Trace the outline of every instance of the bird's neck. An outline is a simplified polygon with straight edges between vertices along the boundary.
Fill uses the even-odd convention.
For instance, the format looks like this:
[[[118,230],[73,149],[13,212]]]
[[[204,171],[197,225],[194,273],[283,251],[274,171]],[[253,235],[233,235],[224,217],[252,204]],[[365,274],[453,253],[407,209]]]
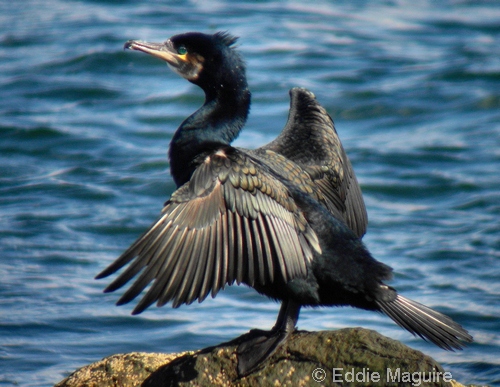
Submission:
[[[250,105],[250,93],[245,81],[243,84],[231,87],[222,86],[217,90],[205,90],[206,98],[204,105],[193,114],[186,119],[176,131],[170,144],[169,154],[171,173],[174,180],[178,187],[189,181],[190,177],[205,155],[210,153],[223,146],[228,145],[237,138],[247,119]]]

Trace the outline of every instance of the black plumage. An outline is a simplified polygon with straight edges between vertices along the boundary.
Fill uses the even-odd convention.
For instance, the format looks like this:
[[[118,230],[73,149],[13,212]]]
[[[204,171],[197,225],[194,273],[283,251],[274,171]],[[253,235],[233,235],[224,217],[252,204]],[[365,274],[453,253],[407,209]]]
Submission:
[[[226,33],[213,34],[188,33],[175,36],[161,44],[132,41],[126,43],[125,48],[142,51],[165,60],[174,71],[205,90],[205,104],[183,122],[173,137],[169,152],[171,172],[178,188],[166,203],[160,216],[136,242],[96,278],[105,277],[130,264],[104,291],[115,291],[137,276],[135,281],[117,303],[124,304],[136,298],[147,286],[151,285],[132,313],[139,313],[155,302],[160,306],[172,301],[173,307],[203,300],[210,294],[214,296],[226,285],[243,283],[272,298],[283,301],[275,327],[239,345],[239,374],[247,374],[273,353],[295,328],[301,306],[352,306],[384,313],[405,329],[446,349],[457,349],[473,339],[465,330],[446,316],[405,298],[383,282],[392,278],[391,269],[373,258],[360,241],[367,227],[367,216],[359,185],[330,117],[309,91],[299,88],[290,90],[291,103],[288,121],[282,133],[272,142],[253,151],[230,146],[247,120],[250,102],[244,64],[234,47],[235,38]]]

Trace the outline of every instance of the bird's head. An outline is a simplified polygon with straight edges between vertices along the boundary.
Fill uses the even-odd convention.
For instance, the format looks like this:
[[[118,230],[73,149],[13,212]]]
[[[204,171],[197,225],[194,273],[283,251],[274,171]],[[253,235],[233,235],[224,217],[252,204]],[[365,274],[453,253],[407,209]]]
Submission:
[[[245,67],[242,59],[233,46],[237,38],[225,32],[218,32],[212,35],[195,32],[190,32],[182,34],[175,35],[163,43],[151,43],[138,40],[129,40],[123,48],[141,51],[166,61],[170,68],[182,77],[199,86],[208,93],[225,88],[246,87]]]

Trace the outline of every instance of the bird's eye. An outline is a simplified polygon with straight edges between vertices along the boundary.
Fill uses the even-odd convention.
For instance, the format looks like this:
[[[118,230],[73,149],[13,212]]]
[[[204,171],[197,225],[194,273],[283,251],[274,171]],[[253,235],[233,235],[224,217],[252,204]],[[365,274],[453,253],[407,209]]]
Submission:
[[[185,55],[187,52],[187,50],[185,46],[180,46],[177,50],[178,54],[181,55]]]

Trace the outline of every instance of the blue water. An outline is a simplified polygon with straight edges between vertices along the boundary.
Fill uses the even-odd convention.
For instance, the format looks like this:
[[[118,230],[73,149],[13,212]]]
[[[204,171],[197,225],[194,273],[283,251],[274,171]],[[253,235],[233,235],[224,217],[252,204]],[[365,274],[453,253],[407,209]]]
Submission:
[[[349,309],[303,310],[298,328],[312,330],[359,326],[376,330],[436,358],[461,383],[500,385],[500,7],[497,1],[263,1],[253,2],[207,1],[169,2],[28,0],[0,3],[0,385],[46,386],[57,382],[78,367],[115,353],[137,351],[173,352],[199,348],[223,342],[256,327],[269,328],[274,322],[279,306],[245,287],[232,287],[206,302],[176,309],[154,307],[139,316],[130,316],[131,306],[114,307],[118,295],[101,293],[107,282],[92,279],[130,244],[153,220],[174,188],[165,157],[169,140],[179,123],[204,101],[200,90],[168,71],[164,63],[140,53],[121,50],[128,38],[161,41],[176,33],[192,30],[211,32],[224,29],[241,36],[239,47],[246,59],[253,100],[250,120],[236,145],[254,148],[274,138],[283,126],[288,110],[288,89],[296,85],[310,88],[331,114],[361,183],[371,223],[364,241],[376,257],[396,269],[393,283],[402,293],[450,315],[469,330],[477,341],[462,352],[448,353],[411,336],[381,315]]]

